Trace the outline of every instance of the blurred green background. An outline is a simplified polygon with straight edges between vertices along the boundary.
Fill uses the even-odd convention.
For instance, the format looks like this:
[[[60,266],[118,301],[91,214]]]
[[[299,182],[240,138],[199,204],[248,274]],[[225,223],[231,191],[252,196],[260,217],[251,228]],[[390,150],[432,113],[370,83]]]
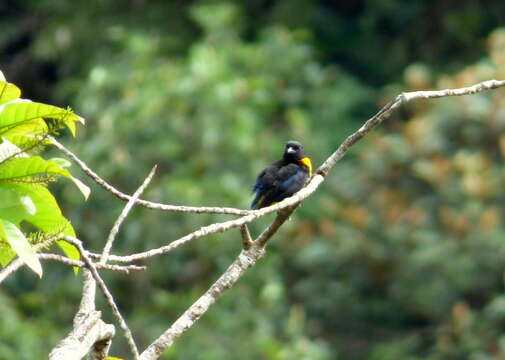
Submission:
[[[0,67],[8,80],[22,87],[26,98],[72,108],[89,121],[76,138],[61,139],[105,179],[125,192],[133,192],[155,163],[160,170],[143,198],[177,205],[249,207],[253,179],[264,166],[279,157],[285,140],[299,139],[317,166],[355,129],[400,91],[466,86],[490,78],[505,79],[505,2],[501,0],[420,1],[383,0],[338,2],[326,0],[219,1],[5,0],[0,2]],[[502,218],[505,208],[505,90],[471,96],[418,102],[404,108],[359,144],[335,168],[315,195],[308,199],[272,241],[266,256],[161,358],[182,360],[271,359],[505,359],[505,224]],[[103,273],[142,350],[202,293],[232,261],[242,246],[238,230],[198,240],[148,263],[148,272],[126,275]],[[80,281],[64,265],[45,263],[42,281],[24,268],[6,282],[0,290],[0,359],[43,359],[70,328],[80,295]],[[115,253],[125,254],[160,246],[201,226],[225,219],[229,216],[164,213],[136,207],[117,238]],[[73,172],[92,187],[92,197],[85,203],[76,189],[67,183],[53,185],[64,211],[89,249],[101,250],[109,230],[124,204],[86,179],[76,168]],[[128,349],[118,327],[111,355],[129,357]],[[254,236],[272,219],[273,215],[250,226]],[[114,321],[99,295],[105,321]]]

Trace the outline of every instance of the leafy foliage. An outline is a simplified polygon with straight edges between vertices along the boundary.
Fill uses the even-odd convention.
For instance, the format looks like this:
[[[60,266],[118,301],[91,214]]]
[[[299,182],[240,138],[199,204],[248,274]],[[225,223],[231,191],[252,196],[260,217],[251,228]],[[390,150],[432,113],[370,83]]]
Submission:
[[[47,188],[47,184],[61,176],[72,179],[70,172],[62,166],[62,162],[57,160],[47,160],[32,154],[51,142],[49,137],[65,125],[75,136],[75,123],[85,121],[70,111],[53,106],[20,99],[21,92],[17,86],[0,80],[0,134],[2,141],[0,145],[0,197],[2,201],[0,208],[0,264],[5,267],[16,254],[38,275],[42,277],[42,267],[36,255],[35,244],[29,241],[30,234],[22,231],[23,223],[29,224],[39,232],[35,238],[40,242],[49,237],[59,234],[75,235],[72,225],[62,214],[54,197]],[[78,251],[63,241],[59,241],[60,246],[70,258],[79,259]]]

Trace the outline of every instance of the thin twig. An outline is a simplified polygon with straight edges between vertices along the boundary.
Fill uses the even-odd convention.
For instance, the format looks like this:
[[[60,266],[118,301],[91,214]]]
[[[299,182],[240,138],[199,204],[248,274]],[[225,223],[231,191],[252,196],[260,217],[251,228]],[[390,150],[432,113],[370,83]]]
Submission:
[[[107,301],[119,323],[120,326],[124,332],[127,341],[129,345],[135,360],[139,360],[139,354],[131,332],[126,322],[120,312],[116,304],[112,295],[108,289],[104,282],[101,278],[95,266],[88,256],[85,249],[83,247],[81,241],[75,238],[69,236],[65,236],[64,240],[76,246],[80,253],[83,260],[87,267],[90,271],[94,279],[103,293]]]
[[[61,255],[48,253],[41,253],[36,255],[40,260],[55,261],[74,267],[85,267],[85,262],[68,258]],[[93,264],[97,270],[109,270],[123,273],[128,274],[132,271],[141,271],[146,270],[146,266],[130,265],[117,265],[107,264],[93,263]]]
[[[61,255],[48,253],[40,253],[36,256],[41,260],[50,261],[54,261],[58,262],[74,267],[84,267],[85,263],[81,261],[68,258]],[[94,263],[95,267],[99,270],[109,270],[123,273],[128,274],[132,271],[141,271],[146,270],[146,266],[130,265],[121,265],[103,264]],[[21,259],[17,258],[10,263],[5,269],[0,272],[0,283],[2,283],[7,277],[20,268],[25,264]]]
[[[135,204],[136,201],[140,195],[141,195],[152,179],[155,173],[157,166],[155,165],[150,172],[142,184],[133,195],[123,209],[121,213],[116,221],[113,226],[110,232],[102,253],[101,260],[100,258],[99,264],[103,265],[106,264],[113,243],[116,237],[120,227],[123,222],[128,214]]]
[[[232,215],[245,215],[250,213],[252,211],[234,208],[222,207],[205,207],[181,206],[157,203],[140,199],[136,199],[135,203],[146,208],[172,212],[195,213],[229,214]],[[118,190],[101,178],[80,159],[73,153],[60,143],[53,138],[50,138],[51,143],[64,153],[80,167],[82,171],[96,182],[100,186],[111,193],[118,198],[125,201],[129,201],[132,197]]]
[[[345,139],[345,140],[339,147],[319,168],[316,172],[322,175],[326,175],[331,168],[346,154],[350,147],[364,136],[374,127],[390,117],[393,111],[403,104],[405,104],[413,100],[439,98],[443,97],[468,95],[505,86],[505,80],[488,80],[469,87],[431,91],[425,91],[403,92],[385,106],[375,115],[371,118],[359,129],[354,133]]]
[[[247,250],[248,249],[252,246],[253,242],[248,228],[247,225],[243,224],[240,228],[242,238],[243,248]]]

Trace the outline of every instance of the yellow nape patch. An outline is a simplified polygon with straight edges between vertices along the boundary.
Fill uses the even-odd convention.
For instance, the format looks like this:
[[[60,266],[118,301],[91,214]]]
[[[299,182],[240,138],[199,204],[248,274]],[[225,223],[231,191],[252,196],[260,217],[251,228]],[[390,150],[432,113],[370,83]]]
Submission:
[[[306,157],[305,157],[301,159],[300,158],[299,162],[306,166],[309,170],[309,176],[312,176],[312,164],[310,158]]]

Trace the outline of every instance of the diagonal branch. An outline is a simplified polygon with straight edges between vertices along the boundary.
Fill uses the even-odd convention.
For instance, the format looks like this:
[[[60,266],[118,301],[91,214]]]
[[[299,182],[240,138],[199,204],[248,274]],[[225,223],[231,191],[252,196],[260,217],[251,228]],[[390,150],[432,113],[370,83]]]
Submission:
[[[94,279],[101,290],[105,297],[107,302],[111,308],[114,315],[117,319],[121,328],[124,331],[125,337],[129,345],[135,360],[139,360],[139,356],[137,348],[133,339],[132,333],[122,315],[121,315],[112,295],[98,273],[96,268],[89,258],[86,251],[83,247],[81,241],[75,238],[69,236],[65,236],[64,240],[72,244],[77,247],[84,262],[91,273]]]
[[[137,190],[130,199],[127,204],[122,211],[120,215],[114,224],[109,234],[106,244],[105,244],[99,264],[104,265],[106,264],[113,243],[117,235],[119,228],[134,205],[139,196],[141,195],[152,179],[155,173],[157,166],[154,166],[146,178],[143,183]]]
[[[139,199],[137,199],[134,203],[149,208],[164,211],[190,213],[207,213],[220,214],[241,215],[245,215],[251,212],[250,210],[245,210],[233,208],[219,207],[203,207],[181,206],[157,203]],[[64,153],[80,167],[82,171],[96,182],[100,186],[111,193],[119,199],[127,201],[131,200],[131,196],[124,193],[118,190],[104,180],[98,175],[73,153],[60,143],[53,138],[50,138],[51,143]]]
[[[347,153],[351,146],[361,139],[376,126],[390,117],[394,110],[403,104],[416,99],[425,99],[472,94],[483,91],[505,86],[505,81],[490,80],[469,87],[457,89],[449,89],[437,91],[419,91],[402,93],[384,107],[375,115],[363,124],[356,132],[349,136],[345,140],[338,148],[317,170],[307,185],[296,194],[275,205],[262,209],[254,211],[250,214],[238,219],[206,226],[164,247],[143,253],[144,258],[168,251],[178,242],[185,242],[211,233],[224,231],[234,227],[243,226],[252,221],[273,211],[280,211],[272,224],[261,233],[249,249],[242,250],[238,257],[210,288],[196,301],[157,339],[141,354],[140,360],[153,360],[158,359],[165,349],[169,347],[186,331],[193,326],[210,307],[227,289],[231,288],[246,271],[253,266],[264,254],[266,244],[293,212],[299,204],[316,190],[336,163]],[[119,257],[133,261],[132,256]]]
[[[170,328],[166,331],[147,348],[140,356],[140,360],[151,360],[158,359],[161,354],[166,348],[170,346],[202,316],[212,304],[214,304],[223,292],[228,289],[251,267],[263,256],[265,252],[263,248],[254,246],[247,250],[243,250],[237,258],[211,287],[182,315],[174,322]]]

